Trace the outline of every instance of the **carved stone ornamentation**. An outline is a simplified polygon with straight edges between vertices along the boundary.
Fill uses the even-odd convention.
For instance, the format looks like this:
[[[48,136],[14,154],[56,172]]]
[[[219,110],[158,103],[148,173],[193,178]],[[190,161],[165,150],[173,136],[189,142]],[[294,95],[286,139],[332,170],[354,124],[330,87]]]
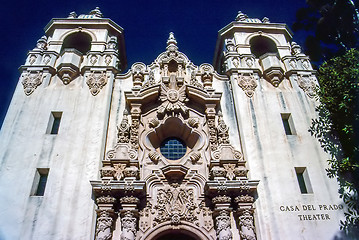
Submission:
[[[120,143],[129,143],[130,139],[130,127],[128,119],[128,114],[127,110],[124,110],[123,117],[123,118],[120,124],[117,128],[118,132],[117,137],[117,141]]]
[[[297,79],[298,84],[300,88],[302,88],[305,93],[306,93],[308,97],[313,98],[315,97],[316,93],[316,88],[315,77],[311,75],[299,75]]]
[[[246,240],[256,240],[255,229],[253,222],[253,218],[252,214],[253,210],[251,209],[246,209],[239,211],[241,212],[241,216],[239,218],[240,233],[241,239]]]
[[[107,49],[111,50],[115,50],[117,47],[117,37],[115,36],[111,36],[109,42],[107,44]]]
[[[253,75],[253,74],[248,75],[242,74],[240,74],[238,78],[238,84],[249,98],[251,98],[254,94],[255,88],[256,90],[257,85],[256,81]]]
[[[193,152],[192,154],[191,152],[189,159],[191,160],[192,164],[194,164],[198,162],[201,157],[200,153],[198,152]]]
[[[223,116],[221,112],[219,112],[218,115],[218,127],[217,125],[218,142],[220,144],[229,144],[229,132],[228,134],[229,129],[227,125],[225,123],[223,119]]]
[[[250,197],[248,194],[246,195],[237,196],[235,199],[235,202],[238,203],[251,203],[255,200],[254,199],[251,195]]]
[[[37,42],[36,46],[34,50],[47,50],[47,38],[46,36],[42,36]]]
[[[181,220],[185,220],[190,222],[194,222],[198,218],[194,213],[197,207],[194,201],[194,193],[193,189],[188,189],[176,188],[172,187],[167,189],[159,189],[157,195],[157,202],[154,208],[156,210],[157,214],[154,219],[157,223],[161,223],[167,221],[171,221],[171,224],[176,225],[180,224]]]
[[[148,80],[143,83],[142,88],[142,89],[150,87],[156,84],[154,76],[154,72],[152,71],[150,71],[149,74]]]
[[[120,203],[123,204],[127,203],[132,204],[137,204],[139,203],[139,199],[137,197],[131,196],[124,196],[126,197],[122,197],[120,200]]]
[[[112,239],[112,230],[113,220],[108,211],[104,210],[100,210],[98,213],[97,223],[96,228],[96,240],[108,240]]]
[[[232,238],[232,234],[230,226],[230,218],[229,214],[226,210],[222,210],[216,218],[216,229],[217,239],[220,240],[231,240]]]
[[[101,168],[100,173],[101,171],[101,177],[105,178],[107,177],[112,178],[114,176],[115,170],[113,167],[109,166],[103,166],[105,167]]]
[[[188,110],[187,106],[185,105],[185,101],[187,101],[185,89],[185,86],[183,86],[177,90],[172,88],[168,88],[163,83],[161,86],[161,92],[160,99],[162,102],[161,106],[159,106],[157,113],[161,116],[162,116],[167,113],[171,114],[172,113],[181,113],[185,116],[187,114]]]
[[[139,213],[140,217],[139,228],[142,232],[144,232],[148,230],[150,226],[150,216],[152,215],[153,207],[152,209],[152,204],[149,202],[148,201],[146,207],[142,209]]]
[[[196,75],[196,71],[192,71],[191,75],[190,84],[190,85],[198,88],[203,89],[203,85],[197,80]]]
[[[141,110],[140,106],[133,106],[131,109],[131,120],[130,137],[130,143],[133,150],[137,151],[139,146],[138,143],[138,131],[140,124],[140,116]]]
[[[134,240],[136,237],[136,222],[137,220],[133,212],[130,211],[126,211],[121,219],[122,227],[122,232],[120,238],[122,240]]]
[[[154,151],[151,151],[148,155],[149,159],[154,163],[157,164],[161,158],[161,156],[158,152]]]
[[[139,171],[137,167],[135,166],[130,166],[132,167],[128,167],[124,169],[124,174],[125,178],[128,177],[137,178],[139,174]]]
[[[24,74],[22,82],[25,94],[28,96],[33,93],[36,88],[40,85],[41,85],[43,78],[42,72],[39,71],[35,72],[28,71]]]
[[[236,164],[223,164],[224,169],[226,173],[226,176],[229,180],[233,180],[235,177],[235,173],[234,173],[236,166]]]
[[[114,175],[115,179],[120,180],[122,180],[123,179],[125,175],[124,176],[124,171],[126,167],[126,164],[117,164],[115,165],[114,166],[115,173]]]
[[[209,139],[211,150],[214,151],[217,149],[218,145],[217,132],[215,124],[215,120],[214,118],[210,118],[207,120],[209,135]]]
[[[188,120],[188,124],[193,128],[198,128],[199,124],[199,120],[196,118],[191,118]]]
[[[87,81],[86,82],[89,88],[92,95],[95,96],[99,93],[102,88],[107,84],[107,78],[108,78],[105,71],[101,72],[91,72],[91,74],[87,77]]]
[[[107,203],[111,203],[112,204],[116,202],[116,198],[113,197],[108,195],[109,196],[102,196],[97,198],[96,200],[97,204]]]
[[[211,174],[214,178],[219,177],[224,177],[226,174],[225,170],[224,169],[224,168],[218,166],[214,166],[213,168],[212,166],[211,173]]]
[[[212,199],[212,201],[214,204],[223,203],[230,203],[231,201],[231,197],[224,195],[220,195],[215,197]]]

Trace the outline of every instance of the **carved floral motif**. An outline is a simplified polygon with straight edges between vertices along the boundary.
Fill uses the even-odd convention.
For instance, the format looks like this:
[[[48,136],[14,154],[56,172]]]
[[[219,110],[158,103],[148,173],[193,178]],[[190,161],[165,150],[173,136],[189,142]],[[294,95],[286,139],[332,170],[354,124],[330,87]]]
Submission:
[[[35,72],[28,71],[24,74],[22,82],[25,94],[28,96],[33,93],[36,88],[40,85],[41,85],[43,79],[42,72],[39,71]]]
[[[168,88],[163,83],[161,86],[161,92],[160,99],[162,102],[161,106],[158,107],[157,113],[162,116],[166,113],[172,114],[171,113],[173,112],[178,113],[187,114],[188,110],[188,109],[184,103],[187,99],[186,100],[185,86],[183,86],[177,90],[172,88]]]
[[[102,88],[107,84],[107,78],[108,78],[105,71],[101,72],[91,72],[91,74],[87,77],[87,81],[86,82],[89,88],[92,95],[95,96],[99,93]]]
[[[114,177],[118,180],[122,180],[124,177],[124,171],[126,167],[126,164],[117,164],[113,166],[115,167],[114,168],[115,172]]]

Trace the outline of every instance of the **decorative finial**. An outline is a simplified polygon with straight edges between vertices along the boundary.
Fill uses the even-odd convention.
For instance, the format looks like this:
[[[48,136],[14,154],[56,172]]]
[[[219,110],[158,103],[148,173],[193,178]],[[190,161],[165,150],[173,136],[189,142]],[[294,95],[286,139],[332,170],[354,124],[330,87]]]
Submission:
[[[77,18],[77,16],[76,12],[72,11],[71,13],[70,11],[68,18]]]
[[[178,49],[177,44],[177,42],[174,36],[174,34],[175,33],[171,32],[169,33],[169,37],[167,41],[167,47],[166,49],[170,51],[176,51]]]
[[[235,20],[238,21],[245,21],[248,17],[248,16],[240,11],[239,10]]]
[[[169,37],[167,41],[167,45],[168,45],[172,44],[177,45],[177,42],[174,36],[174,34],[175,33],[171,32],[169,33]]]
[[[96,16],[94,17],[102,18],[103,16],[102,12],[100,11],[99,7],[96,7],[96,8],[92,10],[89,14],[92,15]]]
[[[117,37],[115,36],[111,36],[111,37],[108,43],[107,44],[107,49],[116,49],[117,45]]]
[[[292,54],[296,56],[299,55],[305,55],[300,51],[302,51],[300,46],[295,42],[292,42],[291,45]]]
[[[268,17],[265,17],[262,19],[262,23],[270,23],[270,21]]]
[[[37,42],[35,49],[44,50],[48,49],[47,48],[47,38],[45,35],[41,37]]]

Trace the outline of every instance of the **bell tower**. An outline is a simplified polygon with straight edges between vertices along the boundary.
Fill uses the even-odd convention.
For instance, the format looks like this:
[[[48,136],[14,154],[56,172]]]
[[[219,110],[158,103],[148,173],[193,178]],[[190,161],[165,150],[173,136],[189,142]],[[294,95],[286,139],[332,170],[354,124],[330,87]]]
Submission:
[[[20,67],[21,75],[1,131],[0,144],[2,164],[6,169],[16,169],[16,174],[12,171],[1,172],[0,183],[2,204],[1,209],[2,215],[0,224],[6,231],[1,233],[0,239],[49,239],[49,235],[53,239],[92,239],[94,228],[92,222],[95,218],[94,203],[91,197],[92,191],[89,181],[97,178],[104,151],[109,109],[116,74],[126,68],[126,57],[124,44],[123,29],[111,20],[104,17],[97,7],[88,14],[78,16],[73,12],[66,18],[56,18],[51,20],[45,28],[45,35],[38,40],[34,49],[30,51],[24,65]],[[16,192],[16,198],[8,198],[10,192]]]

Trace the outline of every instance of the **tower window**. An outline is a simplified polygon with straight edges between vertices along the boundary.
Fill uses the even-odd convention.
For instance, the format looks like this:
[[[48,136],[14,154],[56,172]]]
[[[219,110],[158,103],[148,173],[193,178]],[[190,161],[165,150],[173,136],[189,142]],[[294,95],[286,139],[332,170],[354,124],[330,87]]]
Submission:
[[[62,115],[62,112],[51,112],[51,113],[47,130],[46,132],[49,134],[58,134],[59,129]]]
[[[312,189],[310,182],[308,173],[305,167],[295,167],[295,170],[299,186],[300,190],[302,194],[311,193],[313,192]]]
[[[295,131],[293,121],[291,117],[291,114],[289,113],[281,113],[281,117],[282,119],[283,125],[286,135],[295,135]]]
[[[251,38],[249,44],[250,42],[250,46],[251,52],[257,58],[267,53],[273,53],[278,54],[278,50],[276,45],[274,41],[269,38],[261,36],[256,36],[252,38]]]
[[[82,53],[83,54],[85,54],[90,50],[91,46],[91,36],[86,33],[82,32],[79,32],[71,34],[64,39],[62,47],[61,52],[65,50],[66,49],[75,49]]]
[[[187,150],[186,144],[181,140],[177,138],[173,137],[169,138],[168,138],[163,141],[160,147],[160,150],[163,156],[170,160],[177,160],[183,157],[185,154]]]
[[[45,192],[46,185],[48,177],[49,169],[47,168],[38,168],[35,174],[34,182],[33,185],[31,193],[31,195],[36,196],[43,196]]]

